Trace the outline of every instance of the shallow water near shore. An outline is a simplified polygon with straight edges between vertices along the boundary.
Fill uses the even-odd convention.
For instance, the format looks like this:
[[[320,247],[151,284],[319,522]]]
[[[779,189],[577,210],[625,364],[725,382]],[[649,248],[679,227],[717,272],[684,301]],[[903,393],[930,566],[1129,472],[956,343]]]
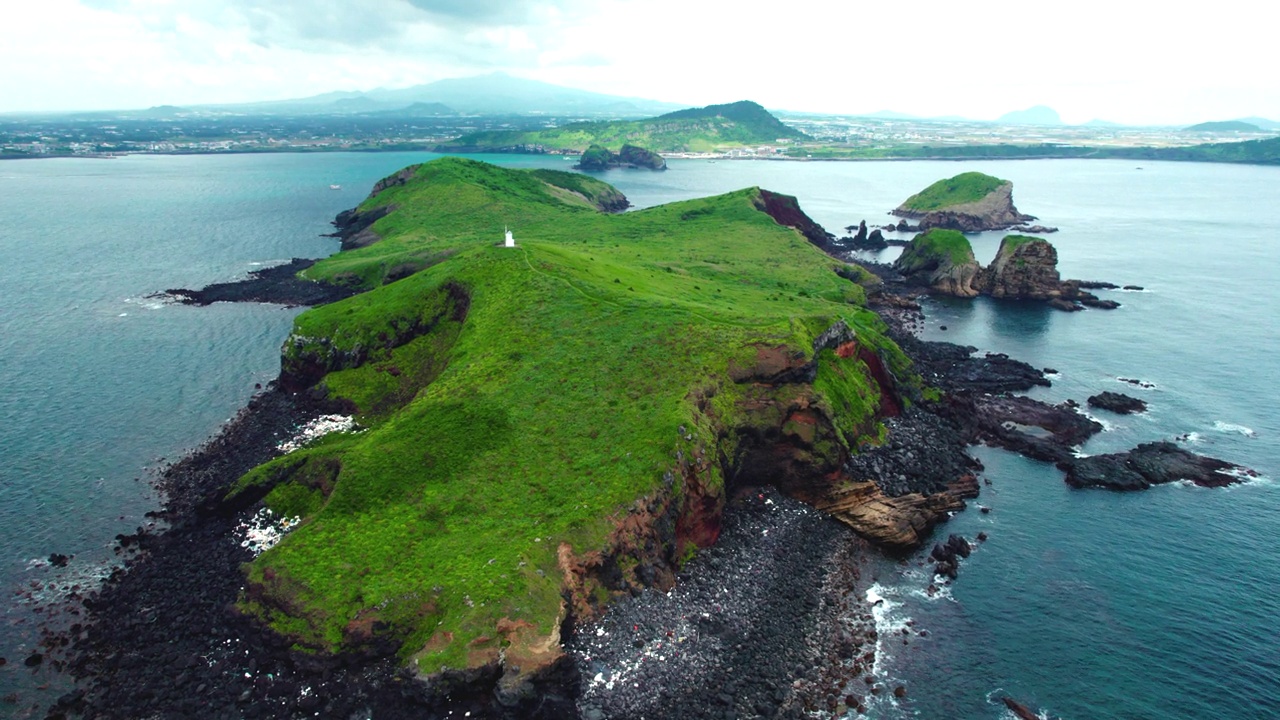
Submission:
[[[407,153],[130,158],[6,163],[0,181],[0,250],[0,387],[0,589],[8,599],[0,616],[0,697],[18,691],[19,703],[0,703],[0,714],[22,715],[53,700],[59,685],[46,665],[34,672],[22,665],[38,637],[31,602],[18,589],[45,598],[48,585],[86,584],[110,566],[112,537],[143,527],[156,504],[146,470],[199,444],[278,371],[278,350],[297,311],[258,305],[174,306],[146,298],[153,291],[234,279],[263,264],[329,254],[338,244],[322,236],[335,213],[359,203],[375,180],[432,154]],[[961,567],[959,581],[935,600],[924,594],[929,572],[913,563],[877,563],[884,623],[914,622],[929,635],[886,645],[879,668],[909,690],[906,698],[873,706],[873,717],[997,718],[1007,715],[997,698],[1004,692],[1062,718],[1280,716],[1275,549],[1280,541],[1280,486],[1269,478],[1221,491],[1173,485],[1131,495],[1069,489],[1053,467],[994,450],[979,449],[991,483],[978,501],[992,513],[962,512],[939,532],[991,536]],[[873,225],[906,196],[937,179],[972,168],[1013,180],[1019,208],[1062,230],[1053,240],[1064,276],[1142,285],[1145,292],[1099,292],[1124,304],[1120,310],[1066,314],[1035,306],[984,300],[927,303],[926,337],[974,345],[1061,371],[1053,386],[1033,394],[1056,402],[1112,389],[1148,400],[1151,412],[1133,417],[1091,411],[1110,427],[1082,449],[1088,453],[1120,451],[1140,442],[1189,435],[1192,450],[1251,466],[1271,479],[1280,473],[1275,315],[1280,309],[1274,242],[1280,235],[1280,169],[1191,164],[1072,161],[954,163],[673,162],[665,173],[614,171],[601,174],[641,207],[755,185],[798,196],[805,210],[834,233],[865,218]],[[559,157],[485,156],[502,164],[569,168]],[[1000,234],[973,238],[979,261],[991,260]],[[76,556],[64,570],[44,566],[53,552]],[[1151,382],[1151,390],[1119,382],[1120,376]]]

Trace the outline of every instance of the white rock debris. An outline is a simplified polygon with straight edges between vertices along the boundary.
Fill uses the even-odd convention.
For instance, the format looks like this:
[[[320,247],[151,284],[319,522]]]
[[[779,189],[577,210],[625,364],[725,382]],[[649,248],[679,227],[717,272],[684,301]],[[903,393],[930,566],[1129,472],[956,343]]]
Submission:
[[[234,535],[240,539],[240,546],[249,549],[255,557],[279,543],[287,533],[300,523],[301,517],[277,517],[270,509],[262,508],[254,515],[238,524]]]
[[[334,432],[351,432],[355,430],[354,417],[333,414],[321,416],[307,423],[297,430],[291,438],[280,443],[277,447],[280,451],[287,453],[298,449],[321,437]]]

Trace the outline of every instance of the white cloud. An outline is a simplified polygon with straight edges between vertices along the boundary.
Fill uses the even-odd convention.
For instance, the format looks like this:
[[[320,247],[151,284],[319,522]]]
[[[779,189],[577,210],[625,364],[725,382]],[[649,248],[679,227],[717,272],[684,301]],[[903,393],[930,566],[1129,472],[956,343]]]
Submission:
[[[82,0],[49,0],[8,10],[6,26],[35,30],[10,32],[0,50],[0,110],[95,108],[279,99],[335,90],[397,87],[498,69],[591,90],[696,104],[751,98],[775,108],[838,112],[891,109],[923,115],[959,114],[983,119],[1036,104],[1053,106],[1069,121],[1184,122],[1255,114],[1280,118],[1280,81],[1270,69],[1268,25],[1244,0],[1223,0],[1195,15],[1124,0],[1080,0],[1065,7],[997,0],[980,5],[930,0],[876,4],[793,0],[787,4],[674,0],[380,0]]]

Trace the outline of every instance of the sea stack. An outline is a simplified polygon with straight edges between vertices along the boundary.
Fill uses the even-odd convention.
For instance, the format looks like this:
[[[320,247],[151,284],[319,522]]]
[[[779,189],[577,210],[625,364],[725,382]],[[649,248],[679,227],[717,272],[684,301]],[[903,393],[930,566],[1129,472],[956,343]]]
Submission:
[[[933,229],[916,236],[895,262],[894,266],[906,279],[908,283],[926,286],[938,293],[960,297],[976,297],[981,291],[980,280],[982,269],[975,257],[968,239],[957,230]]]
[[[1037,219],[1033,216],[1021,214],[1012,202],[1012,182],[977,172],[967,172],[935,183],[908,198],[892,214],[904,218],[920,218],[919,229],[939,228],[970,232],[1008,229]]]
[[[1048,300],[1062,295],[1062,282],[1057,266],[1057,253],[1052,244],[1042,239],[1019,235],[1009,235],[1003,239],[996,256],[989,267],[982,273],[980,286],[983,292],[995,298],[1006,298]]]

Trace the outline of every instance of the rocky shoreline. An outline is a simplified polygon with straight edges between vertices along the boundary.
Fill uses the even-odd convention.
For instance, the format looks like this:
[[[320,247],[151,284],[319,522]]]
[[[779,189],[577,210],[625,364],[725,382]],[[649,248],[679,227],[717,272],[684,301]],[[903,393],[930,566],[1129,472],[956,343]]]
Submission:
[[[92,618],[51,639],[50,659],[79,681],[77,689],[58,700],[47,717],[346,717],[356,714],[381,718],[486,717],[532,718],[753,717],[787,718],[858,710],[870,692],[895,692],[870,674],[876,639],[861,593],[859,567],[870,546],[830,517],[769,488],[735,487],[720,541],[691,562],[670,594],[649,589],[567,636],[566,659],[542,675],[534,691],[504,706],[494,691],[499,676],[485,669],[443,677],[429,685],[411,678],[390,653],[327,657],[307,654],[233,609],[244,584],[240,568],[253,557],[236,533],[256,510],[250,499],[228,504],[222,495],[241,474],[280,452],[277,446],[304,423],[338,409],[313,394],[287,392],[273,384],[260,394],[208,444],[163,472],[165,531],[119,538],[130,559],[84,605]],[[928,384],[942,391],[939,400],[919,403],[888,422],[887,442],[852,457],[844,471],[860,484],[853,495],[804,497],[813,488],[782,487],[847,525],[885,523],[883,511],[910,524],[884,529],[886,538],[902,532],[898,550],[909,550],[928,539],[933,527],[978,494],[980,465],[966,451],[980,441],[1061,465],[1082,484],[1137,489],[1151,483],[1149,458],[1158,454],[1173,475],[1188,467],[1202,468],[1210,484],[1226,484],[1245,470],[1220,461],[1140,446],[1128,456],[1076,459],[1075,447],[1102,428],[1069,404],[1054,406],[1011,394],[1049,383],[1046,372],[1002,355],[976,356],[974,348],[920,340],[916,291],[890,282],[870,299]],[[934,548],[939,574],[953,578],[968,541],[958,537]],[[840,515],[842,502],[864,514],[853,518]]]

